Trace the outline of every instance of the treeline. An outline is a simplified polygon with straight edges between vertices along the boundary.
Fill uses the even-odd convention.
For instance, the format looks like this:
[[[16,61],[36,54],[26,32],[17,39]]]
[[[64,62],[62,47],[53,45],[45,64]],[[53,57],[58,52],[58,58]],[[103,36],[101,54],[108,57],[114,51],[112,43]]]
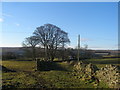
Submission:
[[[4,60],[13,59],[25,60],[23,59],[29,60],[33,60],[33,56],[32,54],[33,52],[31,47],[24,47],[20,48],[21,52],[22,50],[23,52],[19,54],[20,53],[12,52],[7,52],[7,53],[2,55],[2,59]],[[59,50],[58,48],[54,57],[54,60],[77,60],[77,54],[78,50],[76,49],[70,48],[66,48],[65,47],[64,52],[62,48],[59,48]],[[81,48],[83,49],[80,49],[80,59],[84,60],[83,59],[98,58],[102,58],[102,56],[98,55],[95,54],[93,50],[89,50],[85,48]],[[39,60],[44,60],[45,56],[45,52],[44,48],[36,47],[35,48],[36,54],[36,58],[41,59]]]
[[[77,58],[77,54],[78,50],[77,49],[69,48],[65,48],[64,51],[62,49],[58,49],[56,52],[55,57],[54,55],[54,60],[57,60],[55,59],[60,60],[76,60]],[[93,51],[92,53],[92,50],[81,49],[80,52],[80,59],[85,59],[96,58],[97,56],[97,58],[101,56],[97,55],[95,55]],[[41,59],[39,60],[44,60],[45,54],[44,48],[42,48],[36,47],[36,58]],[[32,55],[32,49],[30,48],[26,48],[28,49],[24,48],[25,51],[24,56],[28,58],[30,58],[31,57],[32,59],[31,53]]]

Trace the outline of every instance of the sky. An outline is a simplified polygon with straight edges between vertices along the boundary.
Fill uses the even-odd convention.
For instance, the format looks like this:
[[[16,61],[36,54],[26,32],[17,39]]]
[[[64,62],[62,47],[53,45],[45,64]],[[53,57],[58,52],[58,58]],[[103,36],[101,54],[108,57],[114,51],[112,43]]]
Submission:
[[[0,0],[3,2],[119,2],[119,0]]]
[[[69,38],[71,42],[68,46],[69,47],[73,47],[74,49],[77,45],[77,38],[80,33],[81,41],[80,43],[82,48],[86,44],[87,44],[89,49],[117,49],[118,47],[118,3],[116,2],[15,2],[3,2],[2,5],[2,11],[0,14],[2,15],[0,18],[0,23],[2,23],[2,44],[0,44],[0,47],[15,47],[22,46],[22,43],[26,37],[32,36],[32,34],[36,28],[45,24],[49,23],[57,26],[68,33]]]

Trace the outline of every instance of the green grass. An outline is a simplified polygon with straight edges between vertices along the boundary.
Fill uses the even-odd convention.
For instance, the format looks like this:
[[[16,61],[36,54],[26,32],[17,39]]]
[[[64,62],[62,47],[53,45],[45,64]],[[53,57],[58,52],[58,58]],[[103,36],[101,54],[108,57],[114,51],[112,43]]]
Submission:
[[[110,60],[108,61],[112,60],[116,60],[114,61],[119,60],[120,60],[120,58],[108,58],[104,59],[89,59],[89,61],[105,61]]]
[[[50,71],[48,72],[41,72],[39,75],[39,77],[41,77],[45,79],[46,81],[50,83],[51,84],[47,84],[45,85],[49,88],[53,87],[56,88],[68,88],[66,87],[73,88],[91,88],[89,87],[94,88],[94,86],[90,83],[86,83],[86,82],[79,79],[78,79],[71,74],[73,73],[62,71]]]
[[[93,59],[83,60],[83,62],[96,64],[120,64],[120,58],[109,58],[107,59]]]
[[[65,68],[65,70],[57,70],[43,71],[39,71],[35,72],[35,61],[2,61],[2,65],[9,69],[16,71],[17,72],[2,72],[2,79],[3,83],[2,83],[4,88],[38,88],[42,87],[49,88],[97,88],[95,87],[103,88],[107,88],[108,86],[103,83],[101,83],[97,86],[94,85],[94,82],[85,81],[81,79],[77,76],[74,75],[75,72],[73,72],[73,66],[72,66],[67,63],[61,62],[57,63],[63,68]],[[97,61],[95,62],[104,61],[109,61],[114,59],[90,59],[89,62],[92,61]],[[103,67],[109,64],[105,64],[95,63],[99,68]],[[116,58],[115,60],[117,60]]]
[[[19,71],[34,71],[35,67],[35,61],[2,61],[3,66],[4,66],[12,70]]]
[[[69,88],[67,87],[72,88],[85,88],[85,87],[87,88],[91,87],[91,88],[95,87],[93,85],[89,83],[85,83],[85,81],[80,81],[82,80],[78,79],[72,75],[72,66],[69,65],[64,63],[57,63],[60,65],[68,70],[69,71],[59,71],[55,70],[47,71],[38,72],[40,71],[35,72],[32,70],[30,69],[34,69],[30,66],[34,65],[35,67],[35,62],[29,61],[30,62],[26,61],[3,61],[3,65],[8,68],[13,70],[17,70],[17,72],[9,72],[1,74],[3,75],[2,81],[3,79],[3,87],[6,88],[33,88],[43,86],[43,87],[52,88]],[[86,86],[87,84],[87,87]]]
[[[104,67],[107,65],[114,64],[115,65],[119,65],[120,67],[120,58],[109,58],[105,59],[94,59],[82,60],[84,63],[91,63],[95,65],[99,68]]]
[[[23,72],[19,72],[15,73],[3,73],[3,78],[2,76],[3,82],[3,87],[6,88],[15,88],[13,87],[20,88],[25,88],[26,87],[31,88],[35,86],[36,82],[35,78],[28,74]]]

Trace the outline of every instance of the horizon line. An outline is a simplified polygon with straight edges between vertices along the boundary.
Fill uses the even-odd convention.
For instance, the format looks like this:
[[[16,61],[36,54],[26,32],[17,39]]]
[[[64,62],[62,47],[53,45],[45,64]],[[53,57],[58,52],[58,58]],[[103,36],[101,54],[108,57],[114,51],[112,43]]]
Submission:
[[[22,48],[22,46],[5,46],[1,47],[0,45],[0,48]],[[119,48],[117,49],[96,49],[88,48],[88,50],[120,50]],[[70,48],[72,47],[67,47]],[[73,49],[75,49],[74,47]]]

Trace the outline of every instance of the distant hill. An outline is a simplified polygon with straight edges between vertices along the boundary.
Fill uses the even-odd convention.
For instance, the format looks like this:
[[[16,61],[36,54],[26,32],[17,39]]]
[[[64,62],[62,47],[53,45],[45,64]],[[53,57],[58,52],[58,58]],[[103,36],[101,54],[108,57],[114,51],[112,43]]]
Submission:
[[[15,53],[18,54],[23,54],[24,53],[24,49],[23,51],[22,47],[1,47],[2,49],[2,53],[3,55],[9,52]],[[120,50],[89,50],[95,53],[110,53],[111,55],[115,55],[120,54]]]
[[[23,54],[24,53],[24,49],[23,51],[22,47],[2,47],[2,53],[3,55],[9,52],[10,52],[18,54]]]

